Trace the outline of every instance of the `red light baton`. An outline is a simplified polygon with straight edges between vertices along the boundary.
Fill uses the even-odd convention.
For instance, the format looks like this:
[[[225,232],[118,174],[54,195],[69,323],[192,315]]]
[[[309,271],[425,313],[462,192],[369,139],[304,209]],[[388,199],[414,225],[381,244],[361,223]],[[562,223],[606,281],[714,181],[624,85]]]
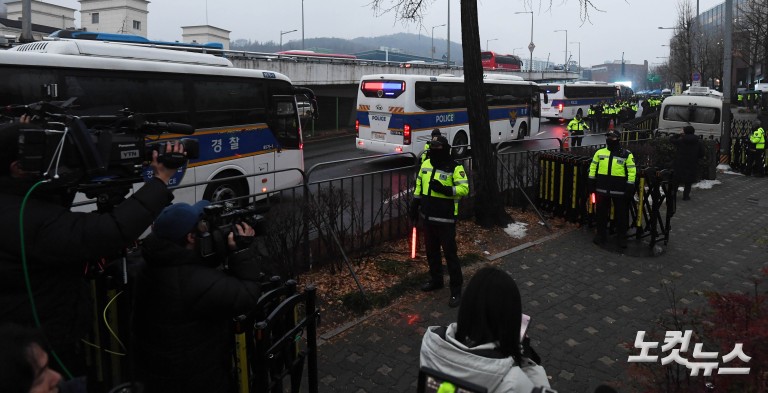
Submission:
[[[412,230],[411,247],[411,259],[415,259],[416,257],[416,251],[417,231],[416,226],[413,226]]]
[[[595,193],[591,193],[591,198],[590,196],[591,202],[592,204],[596,204],[596,197]]]

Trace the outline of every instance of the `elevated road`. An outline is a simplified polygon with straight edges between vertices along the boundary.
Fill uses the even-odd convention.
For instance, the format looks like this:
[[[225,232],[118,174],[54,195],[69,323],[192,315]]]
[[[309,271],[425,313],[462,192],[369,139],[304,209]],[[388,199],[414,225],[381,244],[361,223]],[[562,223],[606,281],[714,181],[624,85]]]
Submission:
[[[364,75],[385,73],[406,75],[413,74],[437,76],[443,74],[463,75],[463,68],[441,64],[404,63],[342,58],[303,56],[299,55],[280,55],[264,53],[228,51],[226,55],[236,67],[250,69],[259,69],[275,71],[286,75],[297,85],[310,87],[318,98],[320,119],[307,127],[308,133],[325,130],[351,129],[355,122],[357,89],[360,80]],[[570,80],[578,79],[578,73],[561,71],[493,71],[493,73],[501,73],[520,76],[524,79],[539,82]]]

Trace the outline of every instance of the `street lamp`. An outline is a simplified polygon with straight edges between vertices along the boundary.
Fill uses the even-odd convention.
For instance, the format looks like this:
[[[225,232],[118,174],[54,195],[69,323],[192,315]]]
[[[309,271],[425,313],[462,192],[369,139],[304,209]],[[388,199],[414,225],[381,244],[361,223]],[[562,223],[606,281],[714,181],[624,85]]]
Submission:
[[[580,55],[580,42],[578,41],[574,42],[569,42],[572,44],[576,43],[577,45],[578,43],[578,64],[579,72],[581,72]]]
[[[568,41],[568,37],[567,39],[568,34],[567,29],[561,29],[559,30],[554,30],[554,32],[565,32],[565,58],[564,67],[565,71],[568,71],[568,47],[567,49]]]
[[[486,51],[489,51],[489,42],[491,41],[495,41],[499,39],[497,38],[493,38],[495,39],[490,39],[486,40]]]
[[[530,52],[529,67],[529,72],[532,72],[532,54],[534,50],[535,46],[533,42],[533,11],[524,11],[520,12],[515,12],[515,14],[521,14],[530,13],[531,15],[531,33],[530,42],[528,48]]]
[[[301,7],[302,19],[301,17],[302,23],[301,29],[302,31],[302,50],[306,49],[305,48],[305,43],[304,24],[304,0],[302,0],[301,3]]]
[[[447,25],[445,24],[440,24],[442,25],[433,26],[432,29],[432,35],[431,54],[431,59],[433,63],[434,61],[434,54],[435,50],[434,43],[434,29],[438,27],[442,27]]]
[[[282,51],[282,49],[283,35],[294,32],[298,31],[295,29],[292,30],[288,31],[280,31],[280,51]]]

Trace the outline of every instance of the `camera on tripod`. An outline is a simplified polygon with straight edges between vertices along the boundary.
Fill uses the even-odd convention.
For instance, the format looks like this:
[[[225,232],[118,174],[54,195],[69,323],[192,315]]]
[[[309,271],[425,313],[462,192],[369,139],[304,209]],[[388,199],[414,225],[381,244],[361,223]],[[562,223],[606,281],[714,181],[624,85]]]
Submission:
[[[10,117],[31,116],[33,122],[27,127],[21,128],[18,141],[20,168],[30,176],[49,180],[52,185],[64,187],[74,191],[84,191],[87,195],[97,193],[100,189],[118,186],[126,187],[142,181],[142,169],[151,163],[154,150],[158,152],[158,161],[169,168],[179,168],[189,159],[197,158],[199,154],[198,140],[190,138],[181,138],[186,154],[166,153],[164,141],[149,141],[147,136],[169,133],[191,135],[195,130],[187,124],[146,121],[143,115],[124,110],[120,114],[105,116],[74,116],[66,113],[75,99],[64,101],[44,101],[26,105],[9,106],[2,109],[2,115]]]
[[[236,224],[246,223],[254,229],[256,236],[265,233],[265,219],[262,214],[269,210],[269,206],[256,206],[252,205],[242,208],[219,204],[205,206],[201,221],[203,229],[199,235],[200,247],[200,253],[203,258],[207,258],[216,255],[223,257],[228,253],[227,237],[230,232],[234,234],[238,249],[250,247],[255,237],[238,236]]]

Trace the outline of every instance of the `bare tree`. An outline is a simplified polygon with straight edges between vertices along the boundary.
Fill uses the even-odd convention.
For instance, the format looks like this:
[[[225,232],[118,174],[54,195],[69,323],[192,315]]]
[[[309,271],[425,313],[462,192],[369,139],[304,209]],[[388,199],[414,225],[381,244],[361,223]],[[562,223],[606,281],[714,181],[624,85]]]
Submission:
[[[483,82],[483,71],[480,59],[481,48],[478,23],[477,0],[461,0],[462,41],[464,68],[465,93],[467,101],[472,153],[476,167],[474,185],[476,193],[475,214],[475,221],[483,227],[506,226],[511,220],[504,210],[503,200],[498,189],[496,159],[496,155],[491,143],[487,103],[485,99],[485,90]],[[406,23],[412,22],[422,26],[423,14],[436,0],[372,0],[370,4],[375,14],[394,13],[396,17]],[[588,10],[596,8],[592,0],[579,0],[582,20],[588,20]],[[521,0],[528,8],[532,8],[533,2],[542,0]],[[549,0],[549,6],[552,7],[553,0]]]
[[[739,7],[741,17],[738,24],[734,30],[734,50],[738,55],[749,67],[746,83],[751,83],[754,78],[752,74],[760,65],[764,66],[768,65],[768,42],[765,38],[768,33],[768,4],[764,1],[748,1]]]

